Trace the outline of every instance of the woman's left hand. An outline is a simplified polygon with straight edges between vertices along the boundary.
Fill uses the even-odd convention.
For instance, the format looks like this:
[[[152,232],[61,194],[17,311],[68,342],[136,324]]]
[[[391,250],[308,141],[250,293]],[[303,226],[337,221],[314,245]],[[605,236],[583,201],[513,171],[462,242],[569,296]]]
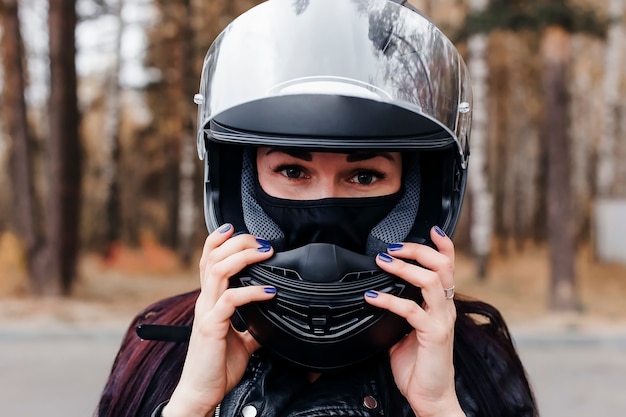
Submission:
[[[456,394],[454,376],[453,353],[454,326],[456,318],[456,311],[454,300],[445,296],[454,290],[444,291],[454,287],[454,244],[437,226],[431,229],[431,238],[438,250],[415,243],[391,244],[387,253],[378,255],[376,261],[380,268],[420,288],[424,299],[423,305],[418,305],[415,301],[397,297],[384,293],[367,292],[365,298],[369,304],[386,309],[406,319],[414,330],[391,348],[389,352],[394,379],[401,393],[406,397],[415,413],[421,417],[440,416],[464,416]],[[406,262],[401,258],[415,260],[419,265]]]

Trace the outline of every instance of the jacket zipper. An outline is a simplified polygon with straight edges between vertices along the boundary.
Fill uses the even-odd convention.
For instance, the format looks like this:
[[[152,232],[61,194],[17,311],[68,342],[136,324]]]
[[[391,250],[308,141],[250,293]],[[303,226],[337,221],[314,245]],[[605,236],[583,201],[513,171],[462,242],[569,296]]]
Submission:
[[[215,417],[220,417],[221,407],[221,403],[219,403],[216,407],[215,409],[214,416]]]

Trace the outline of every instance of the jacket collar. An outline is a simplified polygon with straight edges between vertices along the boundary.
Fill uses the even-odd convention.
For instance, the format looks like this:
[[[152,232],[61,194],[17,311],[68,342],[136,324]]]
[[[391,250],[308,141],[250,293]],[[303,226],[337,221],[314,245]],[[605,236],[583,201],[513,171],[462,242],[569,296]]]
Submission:
[[[289,417],[341,416],[370,417],[390,415],[388,409],[388,389],[378,388],[394,386],[393,381],[387,381],[388,372],[381,371],[381,361],[369,361],[344,371],[322,375],[313,382],[309,382],[306,371],[296,368],[280,360],[260,352],[252,357],[247,370],[240,384],[227,395],[222,403],[220,411],[222,417],[238,416]]]

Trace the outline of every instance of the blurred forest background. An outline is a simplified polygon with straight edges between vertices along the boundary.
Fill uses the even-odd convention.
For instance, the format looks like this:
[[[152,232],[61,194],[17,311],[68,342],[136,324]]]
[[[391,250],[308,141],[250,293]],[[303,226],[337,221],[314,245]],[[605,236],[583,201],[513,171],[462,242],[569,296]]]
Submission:
[[[196,108],[192,99],[198,87],[203,58],[213,39],[232,19],[259,2],[247,0],[0,0],[1,61],[0,178],[0,286],[6,294],[56,295],[71,296],[82,278],[81,260],[95,258],[112,265],[130,251],[154,246],[156,258],[140,258],[140,262],[166,265],[163,270],[194,268],[206,232],[202,208],[202,167],[195,150]],[[555,309],[580,309],[581,281],[603,270],[580,265],[581,256],[595,265],[593,226],[595,204],[602,199],[626,199],[626,45],[626,0],[412,0],[413,4],[434,21],[459,47],[471,71],[474,93],[474,119],[468,190],[462,219],[454,239],[458,249],[471,263],[472,277],[479,281],[492,279],[491,269],[497,261],[532,253],[549,264],[548,305]],[[612,274],[626,282],[626,269],[612,264]],[[525,270],[528,275],[540,273],[532,264]],[[292,0],[303,5],[313,0]]]

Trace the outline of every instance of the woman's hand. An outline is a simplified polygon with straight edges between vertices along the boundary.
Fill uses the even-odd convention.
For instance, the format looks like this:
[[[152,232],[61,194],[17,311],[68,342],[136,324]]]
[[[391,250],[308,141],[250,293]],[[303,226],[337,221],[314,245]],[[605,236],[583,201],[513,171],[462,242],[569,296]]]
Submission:
[[[248,332],[238,332],[232,328],[230,318],[234,313],[236,307],[252,302],[268,300],[274,296],[276,288],[254,286],[229,289],[229,278],[248,265],[267,259],[272,255],[272,249],[268,242],[250,235],[240,235],[233,238],[233,226],[226,223],[207,237],[200,262],[201,290],[195,306],[195,316],[188,350],[180,380],[168,404],[163,411],[163,417],[187,416],[186,417],[204,416],[211,413],[224,397],[241,379],[253,352],[260,347]]]
[[[424,301],[422,306],[413,301],[383,293],[367,292],[365,298],[369,304],[386,309],[405,318],[414,330],[390,349],[391,368],[398,388],[407,399],[415,413],[421,417],[442,416],[464,416],[459,404],[455,389],[453,358],[453,344],[456,310],[453,299],[445,297],[453,293],[454,279],[454,247],[452,242],[437,226],[431,229],[431,238],[438,250],[415,243],[393,244],[389,246],[387,253],[379,254],[376,261],[380,268],[403,279],[409,283],[421,288]],[[406,262],[399,258],[410,259],[418,262],[420,266]]]

